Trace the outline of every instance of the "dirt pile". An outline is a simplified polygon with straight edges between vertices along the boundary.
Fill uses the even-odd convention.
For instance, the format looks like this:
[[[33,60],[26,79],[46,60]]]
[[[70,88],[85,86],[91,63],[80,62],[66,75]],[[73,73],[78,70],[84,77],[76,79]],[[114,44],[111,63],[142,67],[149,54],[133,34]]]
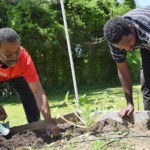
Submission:
[[[105,138],[117,136],[115,137],[119,139],[118,136],[124,136],[140,135],[146,133],[150,134],[149,130],[150,124],[148,120],[136,126],[136,127],[132,125],[130,127],[115,121],[111,119],[106,119],[101,121],[96,124],[90,129],[91,133],[87,133],[87,129],[74,127],[74,126],[67,123],[62,124],[58,124],[58,128],[59,127],[61,131],[61,135],[57,139],[53,137],[48,137],[45,131],[33,131],[27,130],[21,133],[18,133],[14,135],[10,135],[6,137],[0,136],[0,150],[10,150],[19,148],[24,147],[31,147],[35,149],[40,147],[42,148],[51,144],[51,145],[55,142],[57,147],[57,143],[61,144],[61,141],[65,141],[66,143],[76,138],[79,143],[81,141],[80,146],[81,144],[82,149],[84,148],[84,142],[82,146],[83,138],[86,142],[87,140],[87,145],[86,150],[89,145],[88,146],[90,140],[92,139]],[[63,144],[62,146],[60,149],[63,149]],[[132,145],[133,146],[134,144],[134,140]],[[113,148],[113,145],[110,147]]]
[[[43,132],[41,131],[33,131],[35,132],[28,130],[26,131],[24,131],[24,132],[13,135],[11,135],[11,134],[5,137],[1,136],[0,137],[0,150],[10,150],[15,149],[20,147],[24,147],[28,146],[28,147],[32,146],[30,147],[36,147],[34,148],[38,147],[43,146],[43,145],[51,143],[51,141],[50,136],[49,138],[43,130]]]

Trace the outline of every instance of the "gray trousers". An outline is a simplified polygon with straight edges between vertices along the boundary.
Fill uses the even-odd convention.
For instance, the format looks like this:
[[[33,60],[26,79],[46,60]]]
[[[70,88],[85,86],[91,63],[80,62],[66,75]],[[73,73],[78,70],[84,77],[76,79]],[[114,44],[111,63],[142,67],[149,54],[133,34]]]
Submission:
[[[146,110],[150,110],[150,50],[148,50],[143,48],[140,50],[141,54],[141,77],[140,75],[141,79],[141,89],[144,102],[144,109]]]

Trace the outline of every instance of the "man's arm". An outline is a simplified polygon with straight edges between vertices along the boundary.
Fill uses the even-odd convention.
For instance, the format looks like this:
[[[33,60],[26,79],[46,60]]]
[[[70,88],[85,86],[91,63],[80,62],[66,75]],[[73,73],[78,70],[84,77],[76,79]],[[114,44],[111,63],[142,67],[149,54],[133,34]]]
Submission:
[[[54,125],[52,121],[50,110],[47,98],[45,93],[39,80],[37,82],[29,83],[29,85],[35,97],[37,105],[44,118],[45,122],[46,128],[47,133],[50,134],[52,132],[53,135],[56,136],[59,134],[59,128],[58,130],[57,126]]]
[[[121,63],[117,63],[118,73],[119,78],[123,88],[124,92],[127,102],[127,107],[122,110],[121,109],[120,115],[121,117],[130,116],[130,114],[134,111],[134,107],[132,93],[132,82],[130,73],[127,62],[125,61]]]

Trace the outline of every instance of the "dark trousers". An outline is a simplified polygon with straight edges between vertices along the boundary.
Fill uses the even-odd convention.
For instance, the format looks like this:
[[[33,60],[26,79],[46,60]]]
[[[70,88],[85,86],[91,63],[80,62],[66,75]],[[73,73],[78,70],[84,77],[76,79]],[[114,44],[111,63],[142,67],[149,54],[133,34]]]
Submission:
[[[146,110],[150,110],[150,50],[144,49],[144,48],[140,50],[141,54],[141,77],[140,75],[141,79],[141,89],[144,102],[144,109]]]
[[[26,116],[28,123],[30,123],[40,120],[40,112],[37,106],[35,98],[28,84],[24,78],[23,77],[19,77],[19,78],[12,79],[6,82],[16,91],[16,92],[23,105],[23,106]],[[18,115],[20,114],[15,114]]]

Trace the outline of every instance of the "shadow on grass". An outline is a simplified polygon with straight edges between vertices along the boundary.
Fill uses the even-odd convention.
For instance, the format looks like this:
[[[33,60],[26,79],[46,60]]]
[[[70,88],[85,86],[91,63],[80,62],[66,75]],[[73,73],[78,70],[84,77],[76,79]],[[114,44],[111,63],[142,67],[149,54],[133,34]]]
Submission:
[[[12,104],[11,105],[21,104],[21,102],[16,95],[13,95],[5,97],[0,96],[0,105]]]
[[[97,99],[98,103],[99,102],[105,101],[108,97],[108,96],[123,97],[124,97],[124,95],[121,87],[115,86],[117,87],[104,88],[100,88],[100,87],[89,89],[91,88],[84,88],[87,90],[81,89],[83,90],[79,91],[80,96],[86,94],[88,98],[88,102],[87,100],[86,104],[91,104],[91,106],[96,99]],[[60,104],[64,99],[65,96],[67,92],[65,93],[53,93],[53,94],[49,92],[49,93],[47,92],[48,101],[49,101],[51,109],[52,108],[57,108],[55,107],[62,108],[67,106],[62,104]],[[6,95],[8,96],[2,97],[0,94],[0,105],[4,105],[9,104],[13,105],[20,104],[21,102],[17,96],[15,92],[14,92],[10,95]],[[74,95],[72,91],[69,96],[69,102],[72,104],[74,104]],[[133,93],[137,93],[138,96],[138,94],[139,90],[135,89],[133,89]]]

